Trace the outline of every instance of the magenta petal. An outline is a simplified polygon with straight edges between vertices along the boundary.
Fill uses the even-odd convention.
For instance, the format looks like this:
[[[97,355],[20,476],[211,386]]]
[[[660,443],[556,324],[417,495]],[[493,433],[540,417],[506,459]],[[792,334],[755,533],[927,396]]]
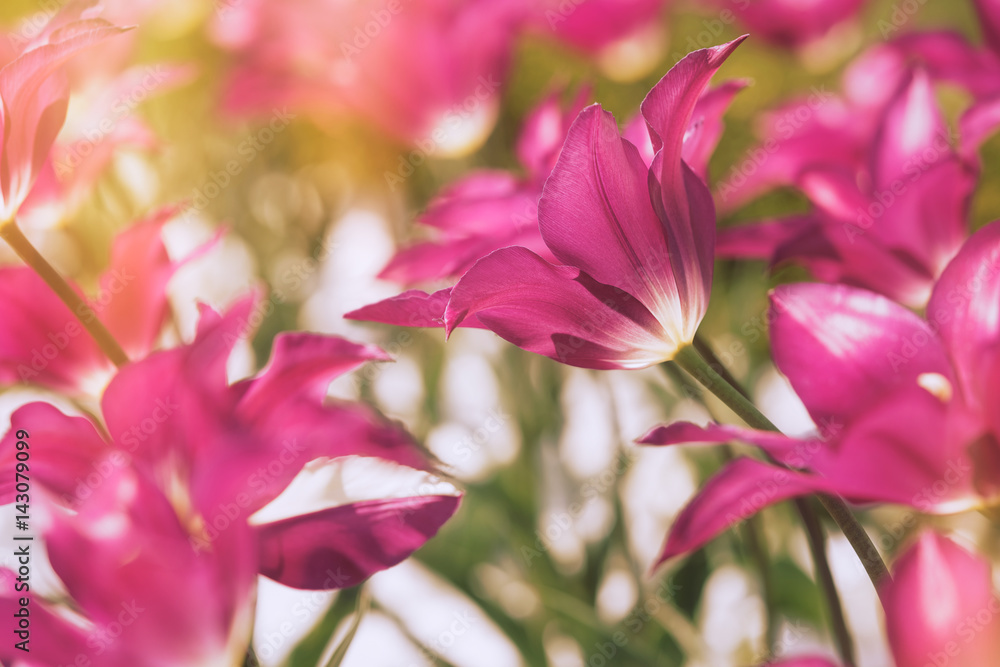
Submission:
[[[911,183],[914,172],[929,162],[933,163],[950,155],[949,139],[950,135],[939,110],[930,78],[924,70],[916,70],[887,107],[877,135],[872,168],[876,190],[892,189],[894,181],[904,185]],[[928,161],[927,155],[935,157]]]
[[[935,333],[925,322],[903,307],[877,294],[840,285],[798,284],[776,288],[771,296],[772,346],[776,366],[787,376],[819,428],[848,422],[897,387],[915,384],[919,374],[938,373],[946,379],[952,377],[949,364]]]
[[[682,158],[703,181],[708,182],[708,164],[724,130],[722,118],[736,94],[749,85],[747,80],[735,80],[726,82],[703,93],[699,99],[691,115],[689,128],[684,138],[682,150]]]
[[[281,333],[274,339],[270,361],[254,378],[238,385],[238,391],[245,390],[237,409],[250,417],[259,417],[264,412],[280,407],[283,402],[301,399],[321,404],[326,396],[329,385],[335,378],[360,366],[369,361],[391,361],[391,357],[376,346],[356,344],[338,337],[304,333]]]
[[[375,573],[398,564],[437,533],[440,528],[457,510],[461,498],[454,496],[422,496],[416,497],[360,502],[260,525],[256,530],[260,546],[261,573],[283,584],[300,589],[334,589],[354,586]]]
[[[993,410],[995,396],[988,392],[990,386],[996,386],[994,374],[1000,370],[1000,223],[994,222],[976,232],[965,244],[943,273],[933,292],[927,311],[928,320],[937,325],[956,369],[966,399],[971,405]]]
[[[109,368],[110,364],[73,314],[36,274],[27,267],[0,267],[0,319],[5,324],[0,329],[0,381],[10,384],[26,381],[69,393],[79,393],[82,381],[89,375]]]
[[[776,458],[784,460],[798,447],[802,445],[802,441],[777,433],[772,433],[714,423],[701,427],[689,422],[674,422],[670,424],[655,427],[635,442],[640,444],[653,445],[673,445],[695,443],[721,443],[739,440],[757,445]]]
[[[658,322],[646,308],[627,293],[597,282],[576,268],[549,264],[526,249],[514,247],[499,250],[479,261],[462,279],[454,289],[446,312],[446,322],[449,333],[471,315],[476,315],[485,326],[515,345],[570,365],[599,369],[620,368],[641,368],[671,358],[676,350],[677,342],[667,339]]]
[[[163,207],[142,221],[135,223],[115,238],[112,248],[110,266],[101,276],[101,294],[94,305],[100,317],[131,358],[142,357],[149,352],[160,333],[169,311],[166,289],[168,282],[180,265],[170,260],[162,241],[161,235],[164,225],[175,216],[179,209],[175,207]]]
[[[446,288],[430,294],[419,290],[409,290],[399,295],[361,308],[343,315],[347,319],[384,323],[399,326],[438,328],[445,326],[444,318],[447,305],[453,288]],[[474,315],[463,320],[460,326],[467,328],[484,328]]]
[[[15,472],[18,432],[24,429],[30,436],[22,441],[28,444],[32,482],[73,506],[91,494],[93,487],[98,486],[117,465],[103,459],[112,449],[100,436],[92,423],[85,418],[68,416],[49,404],[40,402],[27,404],[15,411],[11,417],[11,428],[0,442],[0,474],[4,475],[0,485],[0,503],[7,504],[15,501]],[[120,465],[126,463],[123,459],[116,462]]]
[[[820,478],[747,458],[738,458],[709,480],[677,517],[670,531],[657,565],[675,556],[696,550],[727,529],[736,525],[766,507],[790,498],[828,489],[828,485]]]
[[[556,166],[546,183],[539,205],[539,226],[546,243],[561,263],[580,268],[597,281],[627,290],[663,323],[679,320],[677,289],[673,276],[666,230],[651,205],[648,182],[648,170],[634,146],[621,138],[614,116],[594,104],[582,112],[571,128]]]
[[[1000,604],[992,592],[992,582],[989,562],[966,551],[944,537],[928,532],[897,561],[893,580],[884,586],[880,593],[885,608],[887,633],[897,667],[924,667],[928,664],[946,664],[952,667],[978,667],[994,664],[1000,652],[1000,631],[992,621]]]
[[[30,649],[30,654],[20,650],[14,645],[22,640],[15,635],[0,645],[0,660],[7,665],[73,665],[81,655],[88,659],[94,648],[88,646],[85,630],[57,616],[47,609],[39,598],[29,592],[16,592],[17,576],[12,570],[0,569],[0,613],[4,618],[13,619],[21,609],[20,598],[25,597],[29,598],[28,609],[30,621],[30,640],[27,645]],[[101,663],[110,667],[125,667],[119,661]],[[30,661],[22,662],[26,656],[30,656]]]

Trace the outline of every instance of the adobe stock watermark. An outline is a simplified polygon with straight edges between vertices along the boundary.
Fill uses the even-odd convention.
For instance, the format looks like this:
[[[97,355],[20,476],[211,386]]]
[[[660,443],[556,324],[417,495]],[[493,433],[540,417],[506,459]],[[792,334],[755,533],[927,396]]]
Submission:
[[[8,40],[11,46],[18,52],[22,51],[30,42],[38,37],[56,14],[58,14],[67,3],[66,0],[40,0],[37,4],[39,9],[31,15],[21,20],[17,30],[8,34]]]
[[[183,213],[189,214],[193,211],[202,211],[230,185],[233,178],[237,176],[265,150],[291,123],[298,115],[289,112],[287,108],[273,109],[267,125],[247,135],[236,147],[236,156],[226,162],[223,169],[209,172],[207,177],[201,186],[193,189],[190,204]]]
[[[314,623],[329,602],[328,591],[341,588],[348,584],[350,580],[339,567],[336,572],[330,569],[326,569],[326,577],[319,590],[310,591],[294,603],[290,611],[291,619],[283,621],[279,624],[277,629],[262,636],[255,644],[256,652],[259,658],[270,659],[277,657],[278,652],[290,641],[295,632],[297,627]]]
[[[903,197],[908,193],[916,182],[925,174],[948,158],[953,155],[952,140],[957,139],[957,133],[947,130],[936,135],[929,145],[903,162],[901,171],[904,177],[897,178],[869,195],[869,205],[856,210],[857,223],[844,223],[843,227],[849,242],[855,243],[857,237],[863,235]]]
[[[884,17],[879,19],[876,25],[883,39],[888,40],[895,33],[901,30],[919,11],[927,2],[927,0],[902,0],[901,2],[897,2],[892,5],[892,10],[887,18]]]
[[[633,607],[629,614],[622,622],[623,630],[616,630],[611,634],[610,641],[600,642],[595,642],[593,651],[585,661],[586,667],[606,667],[613,664],[620,651],[626,647],[634,636],[638,635],[655,616],[659,613],[661,608],[669,604],[671,599],[681,590],[681,586],[675,582],[673,578],[668,578],[663,581],[652,594]]]
[[[491,75],[478,77],[476,88],[465,99],[454,105],[444,114],[442,122],[431,132],[430,136],[416,141],[414,150],[398,157],[398,164],[395,171],[384,171],[384,178],[391,191],[395,192],[398,186],[402,184],[415,173],[417,168],[425,163],[427,159],[437,153],[448,140],[450,135],[458,130],[482,108],[484,104],[495,99],[495,95],[502,84]]]
[[[380,7],[370,10],[366,21],[361,25],[355,27],[349,41],[345,40],[341,41],[339,47],[344,60],[349,64],[382,35],[383,31],[390,25],[394,18],[404,10],[404,4],[411,0],[389,0]]]

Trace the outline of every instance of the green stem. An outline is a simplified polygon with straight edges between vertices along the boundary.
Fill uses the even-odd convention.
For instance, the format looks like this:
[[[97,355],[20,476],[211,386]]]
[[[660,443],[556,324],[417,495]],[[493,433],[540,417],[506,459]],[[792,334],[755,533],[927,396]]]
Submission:
[[[759,514],[754,514],[741,524],[742,540],[751,559],[759,572],[762,593],[767,611],[767,619],[765,633],[768,647],[773,647],[776,643],[778,626],[776,598],[770,567],[770,559],[766,547]],[[699,386],[674,364],[664,364],[660,366],[673,383],[683,390],[685,394],[702,404],[707,410],[711,411]],[[722,449],[723,462],[727,463],[736,458],[735,449],[730,445],[724,445]]]
[[[825,597],[830,615],[830,622],[841,659],[849,666],[856,665],[856,654],[853,639],[847,627],[841,600],[833,578],[826,552],[826,537],[816,514],[806,498],[798,498],[793,502],[803,521],[812,558],[816,568],[816,577]]]
[[[778,428],[751,403],[743,392],[735,387],[714,369],[712,365],[699,355],[694,347],[689,346],[681,349],[673,360],[715,395],[749,425],[760,430],[780,432]],[[834,496],[819,494],[820,502],[843,532],[859,557],[877,592],[881,590],[883,583],[891,580],[888,571],[870,538],[842,499]],[[821,568],[818,560],[816,568],[827,570],[818,577],[829,598],[835,634],[846,634],[846,626],[839,601],[833,602],[836,592],[828,566]],[[807,513],[802,516],[811,540],[817,535],[822,539],[822,532],[816,533],[815,528],[819,526],[815,516],[807,517],[812,510],[806,506]],[[853,646],[841,643],[842,638],[838,637],[839,648],[845,660],[852,664]],[[822,552],[819,559],[826,563],[825,545],[811,544],[814,556]]]
[[[63,302],[91,336],[106,355],[118,368],[126,364],[129,360],[122,348],[99,319],[94,311],[86,302],[45,259],[24,235],[14,220],[0,221],[0,235],[29,267],[33,269]]]

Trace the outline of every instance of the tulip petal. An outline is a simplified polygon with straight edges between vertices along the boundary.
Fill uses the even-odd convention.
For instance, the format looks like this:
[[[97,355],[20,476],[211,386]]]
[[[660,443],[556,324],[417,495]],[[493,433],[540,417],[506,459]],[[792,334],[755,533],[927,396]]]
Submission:
[[[875,293],[839,285],[798,284],[776,288],[771,296],[772,346],[775,363],[786,376],[819,427],[849,422],[879,399],[901,386],[914,385],[921,374],[938,373],[947,381],[951,376],[949,364],[937,336],[928,324],[903,307]]]
[[[735,80],[726,82],[704,92],[699,99],[691,115],[689,128],[683,140],[682,158],[704,182],[708,182],[708,164],[721,137],[724,130],[722,118],[735,96],[750,83],[745,80]]]
[[[437,533],[440,527],[457,511],[460,497],[435,495],[354,503],[261,525],[256,528],[260,552],[261,573],[281,583],[295,588],[320,590],[350,587],[360,583],[373,574],[398,564]]]
[[[11,417],[11,428],[0,442],[0,472],[3,476],[0,486],[0,505],[15,502],[15,470],[18,438],[17,433],[24,429],[30,436],[22,441],[27,442],[32,482],[73,506],[91,494],[93,487],[102,483],[107,476],[105,465],[112,470],[116,467],[114,463],[101,461],[112,449],[100,436],[92,423],[85,418],[67,416],[49,403],[29,403],[17,409]]]
[[[545,242],[560,262],[579,268],[599,282],[627,290],[663,323],[679,322],[677,289],[671,267],[672,260],[665,229],[651,205],[648,184],[648,171],[634,146],[621,138],[614,117],[596,104],[584,110],[570,129],[560,157],[546,184],[539,206],[539,226]]]
[[[655,427],[636,441],[640,444],[665,446],[670,445],[701,443],[722,443],[734,441],[742,441],[757,445],[779,460],[786,461],[797,449],[806,445],[803,441],[777,433],[773,433],[714,423],[701,427],[689,422],[682,421]]]
[[[1000,223],[994,222],[977,231],[965,244],[943,273],[934,289],[927,311],[928,320],[939,326],[940,333],[956,369],[966,401],[987,411],[993,410],[995,395],[989,391],[997,386],[996,374],[1000,371],[1000,270]]]
[[[627,293],[597,282],[576,268],[549,264],[526,249],[513,247],[499,250],[479,261],[460,281],[453,291],[446,312],[447,329],[450,333],[469,316],[476,315],[480,322],[506,340],[525,349],[570,365],[597,369],[645,367],[673,357],[677,343],[667,339],[655,318],[643,305]]]
[[[64,121],[68,102],[68,86],[57,71],[64,63],[84,49],[124,31],[98,19],[86,19],[67,24],[50,34],[48,43],[31,48],[0,70],[0,97],[3,101],[3,138],[0,162],[0,191],[3,197],[2,219],[9,219],[26,197]]]
[[[726,466],[706,483],[695,497],[679,514],[671,528],[657,564],[658,565],[678,555],[698,549],[712,539],[766,507],[787,499],[816,492],[828,490],[828,484],[820,478],[746,458],[739,458]]]
[[[928,531],[897,561],[893,580],[884,585],[880,593],[885,608],[887,633],[897,667],[923,667],[927,664],[946,663],[954,667],[978,667],[993,663],[1000,652],[1000,633],[995,622],[1000,602],[992,592],[989,562],[966,551],[944,537]]]
[[[918,69],[905,82],[885,111],[875,141],[872,169],[875,188],[880,191],[893,189],[894,185],[911,183],[914,168],[924,168],[952,154],[949,142],[950,135],[937,104],[930,77],[925,71]]]
[[[445,313],[453,288],[446,288],[430,294],[419,290],[410,290],[396,296],[369,305],[343,315],[347,319],[384,323],[399,326],[438,328],[445,327]],[[474,315],[463,320],[460,326],[464,328],[485,328]]]

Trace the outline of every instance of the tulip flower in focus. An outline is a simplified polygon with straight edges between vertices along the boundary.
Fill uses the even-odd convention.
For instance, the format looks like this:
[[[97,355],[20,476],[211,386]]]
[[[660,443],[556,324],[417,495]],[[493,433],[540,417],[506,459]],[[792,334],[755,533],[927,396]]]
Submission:
[[[86,418],[67,416],[45,403],[32,403],[18,409],[11,418],[11,430],[0,444],[10,481],[18,432],[31,433],[34,488],[49,517],[44,533],[52,566],[86,620],[82,625],[68,622],[48,605],[35,605],[49,635],[66,639],[44,649],[58,664],[72,664],[79,653],[109,665],[191,664],[236,664],[248,647],[254,586],[258,573],[292,587],[318,590],[354,586],[376,572],[398,563],[429,539],[458,507],[458,495],[434,494],[343,503],[338,500],[337,463],[347,457],[374,457],[415,469],[427,469],[427,461],[404,430],[383,420],[362,405],[325,403],[326,386],[336,377],[370,360],[387,360],[379,349],[312,334],[291,334],[277,338],[271,362],[256,377],[228,386],[225,363],[235,342],[245,335],[253,299],[244,299],[222,317],[205,309],[194,343],[153,355],[122,368],[102,395],[102,411],[110,438]],[[124,607],[137,609],[134,625],[109,647],[94,644],[93,635]],[[16,499],[12,480],[0,487],[5,503]],[[13,658],[9,644],[2,649],[5,662]]]
[[[778,287],[771,296],[771,332],[774,363],[788,379],[819,429],[815,437],[796,438],[716,424],[701,428],[684,421],[655,428],[639,441],[657,445],[738,440],[753,443],[791,469],[747,458],[737,459],[712,478],[680,515],[670,532],[661,560],[695,549],[728,527],[780,500],[817,492],[839,494],[852,502],[905,504],[927,513],[945,514],[990,506],[1000,501],[1000,421],[992,404],[1000,379],[1000,223],[993,223],[973,235],[944,271],[931,296],[925,320],[892,301],[871,292],[840,285],[800,284]]]
[[[707,186],[682,159],[683,142],[691,115],[709,79],[743,39],[722,46],[694,52],[677,64],[648,94],[641,107],[656,155],[648,168],[634,144],[621,137],[615,118],[597,105],[586,108],[573,124],[539,203],[539,227],[545,243],[562,265],[553,265],[525,248],[505,248],[488,255],[468,271],[452,291],[445,317],[449,333],[472,315],[488,328],[518,346],[571,365],[597,369],[645,367],[672,358],[679,349],[691,341],[707,307],[713,265],[715,212]]]

